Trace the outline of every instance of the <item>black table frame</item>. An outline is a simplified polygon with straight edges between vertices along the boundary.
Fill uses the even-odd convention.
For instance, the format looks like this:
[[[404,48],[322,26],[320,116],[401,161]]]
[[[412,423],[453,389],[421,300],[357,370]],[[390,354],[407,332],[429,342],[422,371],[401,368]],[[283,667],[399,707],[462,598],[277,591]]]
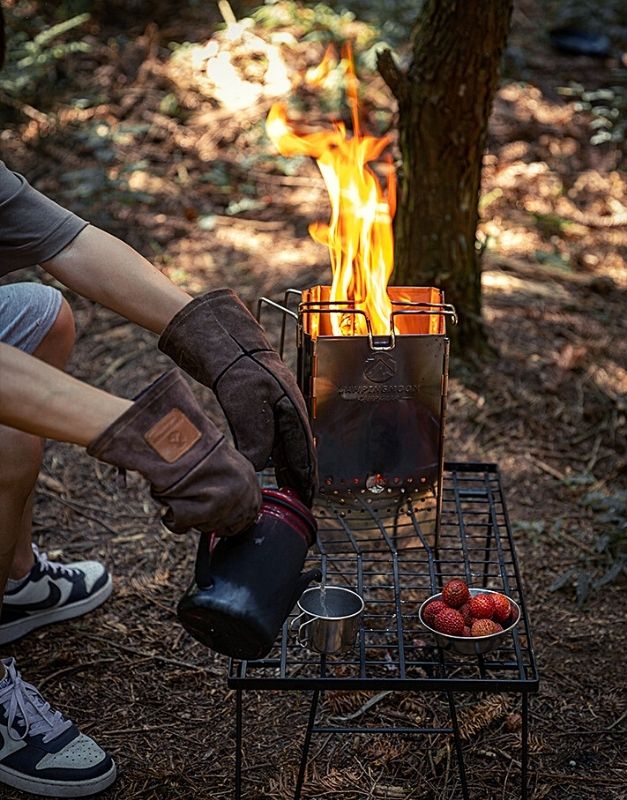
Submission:
[[[528,776],[529,694],[537,692],[539,682],[518,562],[498,469],[495,464],[454,462],[445,464],[439,531],[435,519],[421,513],[419,502],[400,504],[391,496],[387,509],[379,502],[370,507],[366,498],[350,510],[326,502],[314,508],[319,524],[318,543],[306,566],[319,566],[329,584],[350,586],[365,598],[366,606],[354,653],[323,657],[300,647],[287,619],[275,649],[262,661],[229,661],[228,685],[236,694],[235,733],[235,799],[240,800],[242,792],[242,750],[244,738],[243,692],[247,690],[295,690],[313,693],[293,800],[301,800],[312,735],[333,733],[448,734],[453,735],[463,799],[470,800],[455,700],[456,693],[515,693],[521,695],[521,797],[526,800]],[[521,622],[497,650],[482,656],[462,656],[439,648],[417,621],[419,602],[440,590],[443,583],[451,577],[464,577],[470,585],[499,590],[516,600],[521,608]],[[326,725],[315,722],[323,692],[334,690],[436,692],[447,698],[450,724],[446,727]]]

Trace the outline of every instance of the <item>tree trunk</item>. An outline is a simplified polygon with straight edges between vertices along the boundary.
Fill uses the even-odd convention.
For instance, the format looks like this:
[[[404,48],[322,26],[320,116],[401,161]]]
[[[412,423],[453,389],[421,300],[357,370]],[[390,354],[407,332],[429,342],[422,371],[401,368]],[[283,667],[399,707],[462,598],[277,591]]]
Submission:
[[[388,50],[379,56],[379,69],[398,100],[399,122],[399,143],[403,162],[395,223],[395,265],[394,282],[398,285],[437,285],[444,289],[447,301],[456,306],[460,320],[459,330],[452,332],[459,350],[478,352],[486,347],[481,321],[481,279],[479,257],[475,246],[482,159],[492,101],[497,88],[500,63],[508,32],[513,0],[489,0],[479,3],[462,0],[426,0],[416,28],[412,63],[406,72],[400,71]]]

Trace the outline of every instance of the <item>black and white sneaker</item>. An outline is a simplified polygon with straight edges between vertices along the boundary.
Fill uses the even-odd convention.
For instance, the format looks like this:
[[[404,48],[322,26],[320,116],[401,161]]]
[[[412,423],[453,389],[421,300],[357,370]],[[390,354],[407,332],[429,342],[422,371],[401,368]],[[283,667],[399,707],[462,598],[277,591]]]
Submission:
[[[112,594],[112,579],[106,568],[97,561],[83,561],[65,565],[51,561],[33,545],[35,562],[29,574],[16,585],[14,581],[9,581],[5,590],[0,615],[0,644],[7,644],[42,626],[83,615],[99,606]]]
[[[0,783],[37,795],[60,798],[87,797],[103,790],[113,783],[116,777],[116,766],[111,757],[58,711],[54,711],[33,686],[21,680],[13,659],[3,659],[7,674],[0,684]]]

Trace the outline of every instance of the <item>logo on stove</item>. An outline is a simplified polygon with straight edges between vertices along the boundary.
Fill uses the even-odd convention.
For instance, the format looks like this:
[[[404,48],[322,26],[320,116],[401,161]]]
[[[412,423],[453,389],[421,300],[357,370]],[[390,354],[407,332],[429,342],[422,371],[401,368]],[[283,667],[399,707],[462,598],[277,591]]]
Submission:
[[[360,384],[346,385],[338,385],[338,394],[343,400],[363,402],[385,402],[405,400],[415,398],[420,388],[415,384],[402,384],[390,383],[383,385],[397,374],[397,364],[395,359],[387,353],[378,353],[371,356],[366,360],[362,376],[369,382]]]
[[[386,353],[380,353],[367,358],[363,374],[366,379],[376,383],[382,383],[393,377],[396,373],[397,366],[396,361],[392,356]]]
[[[418,386],[415,384],[399,385],[386,385],[382,386],[361,384],[359,385],[344,385],[338,386],[338,394],[343,400],[365,402],[383,402],[396,401],[408,399],[412,399],[418,394]]]

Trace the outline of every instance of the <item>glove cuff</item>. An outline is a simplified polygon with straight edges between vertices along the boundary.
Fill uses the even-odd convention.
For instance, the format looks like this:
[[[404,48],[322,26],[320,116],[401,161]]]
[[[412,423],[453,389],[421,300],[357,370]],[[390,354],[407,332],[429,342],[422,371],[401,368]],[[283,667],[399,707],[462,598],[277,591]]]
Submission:
[[[200,458],[206,456],[208,449],[213,449],[224,437],[218,429],[201,411],[189,387],[177,369],[163,375],[139,394],[130,408],[119,417],[86,448],[89,455],[122,468],[138,470],[148,477],[158,490],[170,486]]]
[[[158,343],[159,349],[171,357],[173,357],[171,353],[172,348],[177,346],[175,342],[178,332],[187,323],[190,318],[194,318],[198,313],[200,308],[214,301],[224,297],[239,302],[234,292],[228,288],[220,288],[206,293],[192,300],[174,315],[166,327],[161,334]]]
[[[158,347],[188,374],[201,383],[215,390],[215,384],[222,374],[244,354],[272,350],[260,325],[232,290],[224,288],[209,292],[191,301],[174,316],[159,338]]]

